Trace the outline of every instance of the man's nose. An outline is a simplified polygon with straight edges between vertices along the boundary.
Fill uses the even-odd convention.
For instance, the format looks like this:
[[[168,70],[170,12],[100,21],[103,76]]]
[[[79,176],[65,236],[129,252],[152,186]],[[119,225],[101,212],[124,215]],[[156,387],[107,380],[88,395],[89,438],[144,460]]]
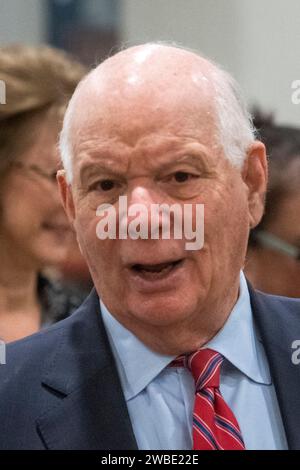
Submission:
[[[140,227],[143,227],[142,231],[147,231],[147,238],[158,238],[161,233],[164,224],[168,227],[173,225],[173,220],[165,206],[169,206],[170,202],[168,202],[166,196],[159,189],[151,187],[136,186],[127,196],[127,214],[120,207],[121,224],[127,220],[130,228],[130,222],[132,221],[139,222]],[[127,219],[121,216],[126,214]],[[169,223],[165,218],[170,218]]]
[[[134,221],[138,217],[139,222],[146,232],[148,239],[151,235],[151,222],[152,218],[151,215],[156,207],[160,204],[161,198],[155,190],[143,187],[144,186],[137,186],[129,194],[127,203],[128,207],[127,219],[129,224],[133,219]],[[158,213],[158,219],[156,222],[160,228],[161,224],[161,218]]]
[[[153,189],[154,188],[149,188],[142,186],[138,186],[134,188],[133,188],[131,192],[129,193],[128,198],[128,206],[135,204],[141,204],[150,211],[153,204],[159,204],[163,202],[162,197],[157,190]]]

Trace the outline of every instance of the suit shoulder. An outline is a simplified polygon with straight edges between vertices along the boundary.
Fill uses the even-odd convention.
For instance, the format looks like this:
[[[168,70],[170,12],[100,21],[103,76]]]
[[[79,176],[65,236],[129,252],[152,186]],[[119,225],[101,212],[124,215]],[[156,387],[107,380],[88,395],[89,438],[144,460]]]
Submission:
[[[288,331],[291,333],[294,331],[300,331],[300,299],[268,294],[251,288],[250,291],[250,299],[254,315],[258,321],[268,324],[270,328],[277,326],[281,331]]]
[[[80,307],[69,317],[56,323],[49,327],[23,339],[7,344],[5,350],[5,364],[0,365],[0,384],[1,388],[4,383],[25,373],[30,370],[30,374],[38,375],[42,367],[45,366],[45,362],[50,363],[52,355],[54,357],[62,346],[65,337],[72,336],[73,331],[82,329],[82,308]]]
[[[64,330],[69,327],[70,319],[68,318],[48,328],[28,337],[6,345],[5,352],[5,364],[1,365],[0,368],[1,385],[12,376],[15,376],[23,371],[33,366],[37,372],[39,363],[43,363],[45,359],[49,357],[53,351],[57,348],[61,341]]]
[[[300,298],[294,298],[276,295],[268,294],[258,290],[255,290],[255,296],[262,302],[266,304],[272,305],[273,307],[282,311],[288,311],[296,314],[300,314]]]
[[[22,375],[29,374],[32,378],[40,376],[42,369],[52,364],[53,360],[63,348],[66,344],[66,349],[70,354],[74,353],[80,344],[88,339],[91,335],[91,330],[95,329],[96,316],[93,312],[97,313],[99,306],[99,299],[94,289],[83,303],[72,315],[33,335],[7,345],[6,350],[6,363],[0,366],[0,390],[4,383],[17,378],[23,383]]]

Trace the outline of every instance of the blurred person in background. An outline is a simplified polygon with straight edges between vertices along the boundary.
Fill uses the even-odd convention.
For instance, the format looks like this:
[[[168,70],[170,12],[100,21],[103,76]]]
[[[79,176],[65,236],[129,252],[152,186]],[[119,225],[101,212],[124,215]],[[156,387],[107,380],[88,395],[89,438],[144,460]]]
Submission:
[[[72,233],[72,236],[69,245],[67,253],[65,257],[62,262],[55,269],[55,275],[63,282],[65,286],[73,290],[79,291],[82,298],[86,297],[92,288],[93,284],[87,264],[82,254],[79,249],[77,240],[75,234]]]
[[[270,117],[264,116],[257,111],[254,123],[258,130],[260,138],[266,146],[269,159],[269,184],[266,199],[265,213],[259,225],[251,230],[245,270],[248,278],[256,288],[268,293],[292,297],[300,297],[300,129],[276,125]]]
[[[58,282],[51,281],[42,274],[44,268],[50,266],[59,266],[65,259],[72,241],[72,233],[64,213],[57,189],[56,174],[59,163],[57,148],[58,135],[67,103],[77,84],[85,72],[83,67],[64,53],[46,46],[34,47],[19,45],[10,45],[0,48],[0,79],[6,83],[6,104],[0,106],[0,299],[0,338],[7,342],[13,341],[34,333],[42,327],[68,316],[81,302],[81,298],[69,290],[65,290]]]

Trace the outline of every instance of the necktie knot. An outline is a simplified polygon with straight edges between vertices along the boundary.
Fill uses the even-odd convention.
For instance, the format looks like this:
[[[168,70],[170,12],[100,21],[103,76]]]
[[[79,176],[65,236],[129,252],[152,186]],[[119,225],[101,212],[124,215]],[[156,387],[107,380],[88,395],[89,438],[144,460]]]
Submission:
[[[210,349],[202,349],[186,356],[180,356],[172,362],[172,366],[183,366],[189,369],[191,372],[195,381],[196,391],[211,387],[214,388],[219,388],[220,384],[220,371],[221,365],[224,359],[220,353]]]

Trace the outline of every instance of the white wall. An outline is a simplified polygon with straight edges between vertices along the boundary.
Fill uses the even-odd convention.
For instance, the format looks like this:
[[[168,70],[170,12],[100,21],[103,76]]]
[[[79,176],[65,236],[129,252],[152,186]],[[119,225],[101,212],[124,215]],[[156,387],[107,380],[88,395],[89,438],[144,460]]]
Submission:
[[[45,41],[46,21],[44,5],[42,0],[0,0],[0,45],[6,44],[12,42],[23,42],[31,44],[36,44]]]
[[[247,93],[250,100],[264,103],[265,107],[271,109],[278,109],[278,114],[280,121],[294,124],[300,126],[300,105],[293,104],[291,100],[291,82],[300,78],[300,0],[254,0],[248,1],[242,0],[239,14],[240,26],[239,39],[240,45],[237,51],[241,58],[239,74],[240,81]]]
[[[259,103],[267,110],[275,110],[279,121],[300,126],[300,105],[291,104],[291,82],[300,78],[300,0],[120,0],[122,15],[121,35],[124,42],[134,43],[155,40],[172,40],[199,50],[220,63],[237,78],[245,92],[247,98],[250,103]],[[46,34],[46,12],[44,8],[44,0],[0,0],[0,44],[19,41],[30,43],[44,42]]]
[[[236,35],[235,31],[237,22],[236,13],[236,0],[231,0],[121,0],[122,10],[122,35],[124,40],[134,43],[155,40],[172,40],[189,47],[198,49],[214,58],[234,66],[238,59],[231,51],[235,49]]]
[[[197,49],[220,63],[237,78],[245,92],[247,98],[250,103],[259,103],[267,110],[275,110],[279,122],[300,125],[300,107],[291,103],[291,82],[300,78],[300,0],[130,0],[121,0],[123,25],[122,30],[123,40],[132,43],[154,40],[172,40]]]

